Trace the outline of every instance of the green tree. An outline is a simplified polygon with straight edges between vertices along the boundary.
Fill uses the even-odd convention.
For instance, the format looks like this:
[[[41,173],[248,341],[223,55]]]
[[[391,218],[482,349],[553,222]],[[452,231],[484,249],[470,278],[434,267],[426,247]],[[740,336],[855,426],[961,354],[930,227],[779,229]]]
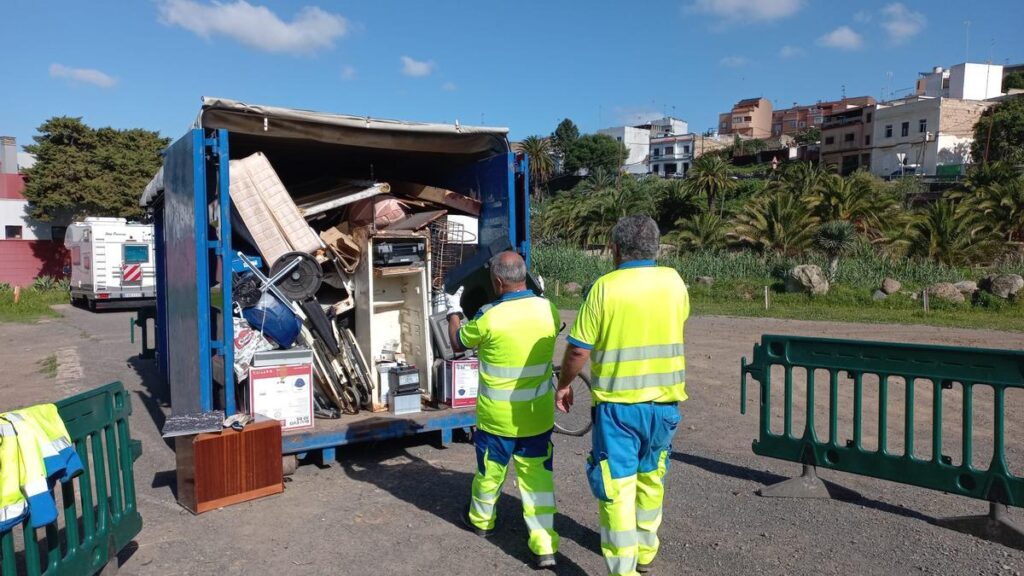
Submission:
[[[789,164],[784,167],[775,183],[775,187],[783,189],[801,197],[812,196],[820,191],[826,180],[828,173],[815,164],[808,162],[799,162],[793,164]]]
[[[974,127],[974,139],[971,149],[972,160],[976,163],[986,163],[1000,161],[1016,164],[1024,163],[1024,95],[1018,95],[998,103],[985,110]]]
[[[571,119],[566,118],[562,120],[551,135],[552,151],[556,156],[564,162],[572,148],[579,138],[580,133],[578,128]]]
[[[521,149],[528,156],[530,177],[535,197],[539,196],[541,188],[551,176],[554,170],[554,158],[552,157],[550,140],[539,136],[529,136],[520,143]]]
[[[850,249],[855,243],[857,236],[856,230],[851,222],[844,220],[831,220],[822,224],[815,236],[814,244],[829,260],[829,278],[834,281],[837,276],[840,257]]]
[[[772,253],[783,256],[801,255],[813,242],[818,224],[818,220],[811,212],[806,202],[790,192],[775,190],[753,200],[733,219],[733,230],[727,234],[728,238],[738,245],[765,253]]]
[[[1014,72],[1003,78],[1002,88],[1002,92],[1007,92],[1013,89],[1024,89],[1024,72]]]
[[[628,150],[622,143],[609,136],[600,134],[589,134],[579,138],[572,145],[567,152],[564,163],[565,170],[569,173],[575,173],[582,169],[589,173],[601,169],[613,173],[618,173],[628,155]]]
[[[707,208],[710,213],[714,211],[716,203],[723,202],[736,185],[730,174],[730,165],[718,155],[704,155],[697,159],[691,167],[684,182],[690,193],[705,199],[707,203]]]
[[[813,126],[799,132],[795,138],[796,143],[800,145],[808,145],[818,143],[821,139],[821,129]]]
[[[62,217],[107,216],[138,218],[144,215],[137,202],[141,191],[161,166],[161,153],[170,141],[155,132],[140,129],[118,130],[111,128],[93,129],[76,117],[53,117],[40,126],[34,143],[24,148],[36,157],[36,164],[27,170],[25,194],[32,217],[44,221]]]

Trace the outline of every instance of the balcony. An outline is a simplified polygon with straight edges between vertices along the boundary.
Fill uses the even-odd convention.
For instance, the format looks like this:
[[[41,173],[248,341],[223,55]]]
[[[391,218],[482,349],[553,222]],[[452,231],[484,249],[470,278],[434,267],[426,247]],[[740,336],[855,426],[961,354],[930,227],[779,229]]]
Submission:
[[[675,154],[671,154],[653,155],[650,160],[653,163],[680,161],[690,161],[692,156],[690,153],[677,153]]]

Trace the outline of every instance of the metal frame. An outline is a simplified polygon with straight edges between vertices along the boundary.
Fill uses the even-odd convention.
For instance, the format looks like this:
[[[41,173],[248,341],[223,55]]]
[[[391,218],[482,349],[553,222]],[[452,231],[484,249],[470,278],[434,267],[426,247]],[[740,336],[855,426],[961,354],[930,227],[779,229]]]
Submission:
[[[195,227],[191,248],[195,253],[195,309],[175,301],[168,285],[168,221],[165,212],[169,187],[189,184],[174,180],[174,175],[165,168],[165,198],[157,207],[154,220],[156,236],[158,353],[161,375],[170,381],[171,350],[175,344],[169,339],[176,336],[168,330],[170,315],[193,315],[196,321],[198,351],[196,379],[188,382],[171,382],[172,387],[178,385],[198,386],[200,410],[214,409],[212,354],[223,356],[224,383],[233,382],[233,325],[228,304],[221,307],[222,339],[211,338],[213,325],[210,294],[211,279],[208,272],[212,261],[221,272],[221,295],[225,304],[232,301],[230,224],[231,202],[228,190],[230,178],[229,167],[228,130],[207,131],[198,128],[185,135],[192,145],[179,148],[191,151],[192,189],[193,193],[191,209]],[[529,187],[528,160],[524,154],[518,158],[512,153],[503,153],[479,162],[465,172],[453,173],[448,187],[465,192],[481,193],[492,225],[507,230],[510,242],[529,260]],[[442,431],[442,442],[450,441],[453,429],[475,426],[475,411],[442,411],[436,416],[426,413],[412,421],[405,418],[373,418],[374,425],[366,424],[367,420],[357,420],[349,426],[285,436],[285,452],[291,454],[322,450],[356,442],[394,438],[423,432]],[[211,241],[208,237],[209,205],[214,198],[218,203],[220,238]],[[225,385],[224,405],[226,416],[235,413],[237,408],[233,385]],[[170,157],[183,141],[179,140],[168,151],[168,164],[186,159]],[[516,190],[516,174],[522,174],[523,190]],[[500,194],[486,195],[481,189],[498,188]],[[219,163],[215,172],[209,170],[211,156]],[[215,184],[215,192],[206,188]],[[517,227],[517,218],[525,221]]]

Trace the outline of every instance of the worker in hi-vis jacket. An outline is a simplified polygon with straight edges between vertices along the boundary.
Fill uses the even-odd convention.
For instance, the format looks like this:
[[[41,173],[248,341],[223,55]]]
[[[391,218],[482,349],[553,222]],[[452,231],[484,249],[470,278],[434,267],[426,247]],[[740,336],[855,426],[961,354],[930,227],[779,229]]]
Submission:
[[[687,288],[676,270],[655,265],[660,239],[657,224],[649,216],[631,216],[620,219],[612,230],[610,245],[616,269],[599,278],[588,292],[569,335],[556,392],[556,406],[567,413],[574,402],[571,383],[589,359],[590,365],[593,423],[592,450],[585,468],[593,495],[598,499],[601,547],[609,574],[630,576],[649,570],[659,548],[657,532],[661,523],[665,476],[669,467],[671,443],[680,419],[678,403],[686,400],[685,385],[684,325],[690,310]]]
[[[526,287],[527,268],[523,258],[515,252],[505,251],[490,259],[490,275],[498,300],[482,307],[468,323],[461,325],[461,290],[448,297],[449,333],[455,350],[476,348],[479,361],[479,383],[477,403],[477,430],[474,435],[477,469],[473,479],[471,501],[463,520],[479,536],[489,536],[495,528],[497,503],[510,461],[514,461],[522,500],[524,521],[528,530],[528,545],[539,568],[554,568],[559,538],[554,528],[555,502],[552,468],[553,454],[551,435],[554,423],[554,390],[552,380],[552,360],[560,321],[557,308],[547,300],[536,295]]]

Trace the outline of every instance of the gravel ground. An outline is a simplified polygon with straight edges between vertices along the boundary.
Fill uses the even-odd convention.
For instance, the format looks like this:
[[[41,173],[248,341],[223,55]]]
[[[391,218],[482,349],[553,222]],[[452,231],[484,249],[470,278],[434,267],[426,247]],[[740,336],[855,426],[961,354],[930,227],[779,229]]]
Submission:
[[[0,383],[0,409],[59,398],[113,380],[122,380],[135,397],[131,432],[145,444],[135,470],[144,530],[121,556],[124,574],[373,574],[418,575],[530,574],[517,490],[510,478],[498,507],[502,523],[498,534],[488,541],[468,534],[459,524],[458,515],[466,503],[474,461],[472,446],[461,442],[439,450],[432,435],[339,450],[339,462],[327,467],[301,466],[280,495],[192,517],[174,502],[174,454],[158,433],[168,409],[166,389],[156,382],[151,362],[136,359],[138,347],[128,343],[128,313],[96,313],[67,308],[61,318],[30,325],[0,324],[0,363],[8,375]],[[763,332],[1022,349],[1024,336],[1005,332],[712,317],[695,317],[687,326],[689,401],[681,408],[684,416],[672,458],[656,574],[1024,574],[1024,553],[933,525],[931,519],[985,512],[986,503],[903,485],[826,471],[821,476],[864,495],[855,501],[767,499],[753,495],[756,489],[799,473],[799,465],[754,456],[749,443],[757,435],[756,392],[752,390],[748,415],[739,415],[739,363]],[[563,538],[559,574],[602,574],[596,510],[582,471],[589,440],[556,436],[557,526]],[[1010,395],[1007,431],[1011,470],[1024,475],[1024,395]],[[58,356],[57,376],[43,374],[38,363],[53,354]],[[983,414],[975,440],[980,450],[989,436]],[[1010,517],[1024,527],[1024,514],[1014,508]]]

